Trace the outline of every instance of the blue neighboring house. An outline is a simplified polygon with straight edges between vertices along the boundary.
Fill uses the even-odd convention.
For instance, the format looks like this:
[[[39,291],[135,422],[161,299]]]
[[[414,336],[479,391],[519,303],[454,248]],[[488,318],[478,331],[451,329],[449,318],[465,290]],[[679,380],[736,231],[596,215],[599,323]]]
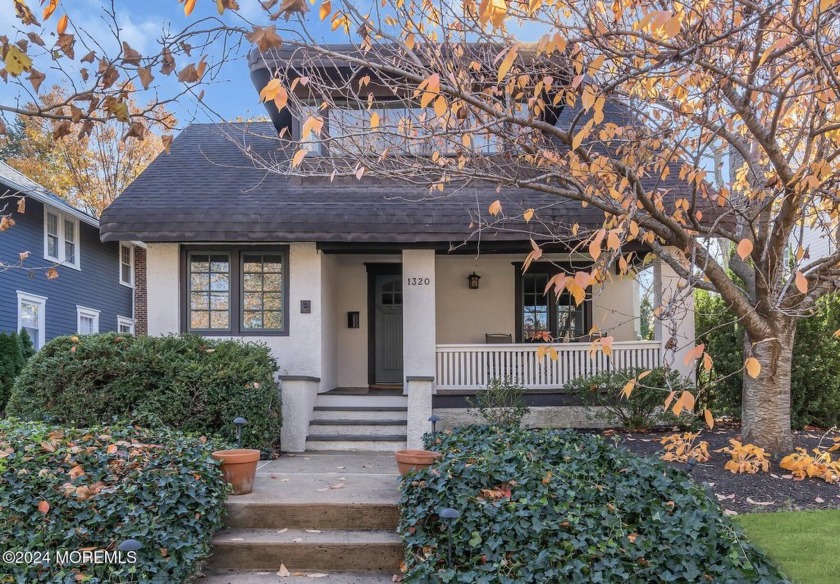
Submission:
[[[0,332],[10,332],[26,328],[37,350],[54,337],[71,334],[89,334],[109,331],[134,332],[134,268],[135,246],[132,242],[100,242],[99,223],[96,218],[74,207],[0,160],[0,215],[15,221],[0,234]],[[18,212],[18,201],[22,196],[25,200],[23,212]],[[57,278],[46,277],[51,267],[57,272]],[[21,262],[21,252],[29,255]]]

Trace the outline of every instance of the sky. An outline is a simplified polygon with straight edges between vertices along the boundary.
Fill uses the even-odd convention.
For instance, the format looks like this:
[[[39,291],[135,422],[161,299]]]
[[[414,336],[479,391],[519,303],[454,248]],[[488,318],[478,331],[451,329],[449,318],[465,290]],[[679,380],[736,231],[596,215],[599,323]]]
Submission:
[[[203,17],[218,16],[214,0],[199,0],[192,14],[187,18],[177,0],[114,0],[121,38],[143,55],[160,51],[157,40],[166,26],[175,32]],[[209,109],[225,119],[231,120],[240,117],[265,116],[265,111],[250,80],[246,57],[247,47],[243,47],[235,58],[225,63],[220,72],[205,89],[204,100]],[[65,0],[72,23],[104,43],[111,42],[111,52],[116,45],[103,11],[111,6],[110,0]],[[197,106],[195,98],[182,98],[171,110],[177,115],[181,128],[191,121],[218,121],[218,117]],[[34,94],[28,81],[23,88],[13,83],[3,83],[0,79],[0,103],[23,105],[33,101]],[[340,42],[347,39],[342,34],[330,32],[328,23],[319,22],[316,5],[305,16],[307,27],[322,42]],[[24,35],[12,36],[10,26],[17,28],[20,23],[14,15],[13,0],[0,0],[0,34],[7,34],[13,41]],[[261,26],[270,23],[255,0],[239,0],[242,15]],[[147,96],[152,97],[155,88],[161,96],[171,95],[178,87],[173,76],[168,78],[155,72],[155,81]],[[50,74],[48,61],[36,61],[36,68],[47,73],[47,78],[41,88],[41,94],[60,78]],[[287,23],[281,19],[277,24],[279,33],[284,36],[283,28],[290,32],[300,28],[300,22],[294,18]],[[29,6],[40,20],[42,10],[39,0],[28,0]],[[226,16],[226,23],[248,26],[240,18]],[[51,31],[62,11],[60,7],[48,22]],[[76,45],[76,60],[85,53]],[[179,61],[178,70],[187,63]],[[46,35],[42,35],[47,43],[51,42]],[[12,122],[7,113],[6,122]]]

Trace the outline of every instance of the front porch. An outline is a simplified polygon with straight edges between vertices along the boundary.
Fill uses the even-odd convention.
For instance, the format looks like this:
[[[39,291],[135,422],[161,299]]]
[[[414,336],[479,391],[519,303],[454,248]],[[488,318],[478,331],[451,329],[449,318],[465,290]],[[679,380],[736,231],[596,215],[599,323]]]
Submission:
[[[554,255],[523,273],[520,254],[487,253],[479,257],[447,254],[434,249],[404,249],[397,253],[361,254],[318,251],[308,261],[317,263],[320,307],[313,302],[313,331],[320,331],[320,352],[307,355],[308,375],[287,375],[283,381],[284,421],[283,449],[293,452],[311,448],[319,441],[331,449],[346,435],[346,449],[419,447],[431,414],[438,414],[444,427],[464,422],[465,397],[480,391],[494,379],[507,379],[525,387],[536,409],[565,408],[563,414],[538,412],[532,424],[584,425],[585,411],[571,402],[562,390],[573,378],[629,368],[652,368],[666,364],[690,372],[682,359],[684,351],[693,346],[693,306],[686,306],[679,317],[654,327],[654,340],[641,340],[640,290],[636,275],[611,274],[606,281],[589,288],[583,305],[574,304],[566,294],[544,293],[548,279],[558,270],[583,269],[588,259],[578,255]],[[653,307],[663,303],[680,288],[676,274],[656,261],[647,277],[654,294]],[[612,337],[611,351],[592,350],[591,337]],[[544,331],[563,342],[529,342],[535,331]],[[364,441],[366,436],[388,435],[394,446]],[[377,388],[401,388],[402,396],[384,396]],[[292,246],[291,287],[295,291],[296,253]],[[336,388],[370,388],[370,392],[335,393]],[[473,272],[481,276],[479,287],[471,287],[467,279]],[[405,442],[394,430],[405,419]],[[293,292],[293,297],[312,298],[312,292]],[[394,416],[394,406],[405,412]]]

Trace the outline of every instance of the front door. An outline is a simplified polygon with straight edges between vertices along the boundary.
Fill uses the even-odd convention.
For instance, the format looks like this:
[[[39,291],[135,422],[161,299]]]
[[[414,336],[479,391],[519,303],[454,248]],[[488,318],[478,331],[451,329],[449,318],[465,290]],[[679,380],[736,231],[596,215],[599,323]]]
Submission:
[[[374,335],[374,369],[373,384],[403,384],[403,313],[402,309],[403,299],[401,274],[375,274],[374,279],[373,294],[374,316],[373,321]]]

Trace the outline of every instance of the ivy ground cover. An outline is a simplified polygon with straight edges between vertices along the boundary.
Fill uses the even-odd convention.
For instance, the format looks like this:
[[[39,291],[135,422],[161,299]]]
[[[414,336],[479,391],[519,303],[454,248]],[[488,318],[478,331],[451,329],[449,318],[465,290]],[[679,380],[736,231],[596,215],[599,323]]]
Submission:
[[[127,425],[100,426],[84,429],[49,426],[41,423],[0,420],[0,584],[37,582],[106,584],[115,583],[149,583],[174,584],[192,581],[209,553],[211,536],[221,527],[228,487],[210,453],[214,448],[203,439],[165,430],[152,431]],[[142,546],[133,556],[118,553],[120,544],[133,538]]]
[[[786,582],[779,572],[687,474],[608,443],[601,437],[560,430],[536,431],[476,426],[426,437],[427,447],[445,454],[434,467],[409,475],[402,483],[400,530],[406,544],[406,582],[545,583],[629,582],[633,583],[698,582]],[[461,515],[452,522],[452,561],[448,561],[449,534],[440,512],[445,508],[455,508]]]

